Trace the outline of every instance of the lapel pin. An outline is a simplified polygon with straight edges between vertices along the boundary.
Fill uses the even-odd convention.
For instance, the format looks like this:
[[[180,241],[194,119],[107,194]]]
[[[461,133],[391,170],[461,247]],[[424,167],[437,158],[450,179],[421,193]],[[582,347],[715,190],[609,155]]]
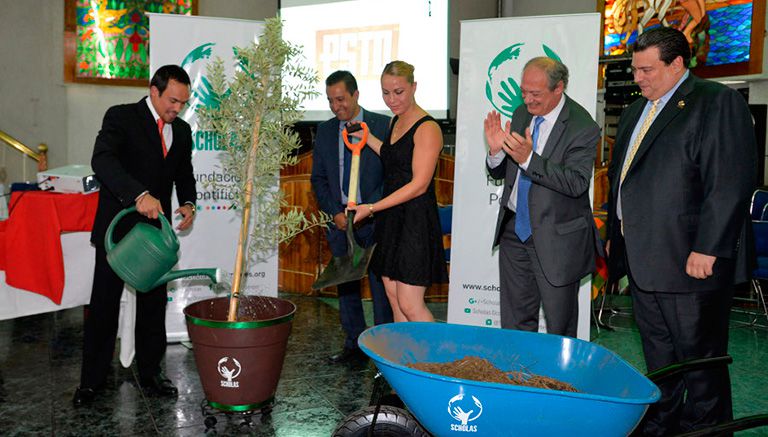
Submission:
[[[677,102],[677,106],[679,109],[683,109],[685,106],[685,101],[683,100],[681,100]]]

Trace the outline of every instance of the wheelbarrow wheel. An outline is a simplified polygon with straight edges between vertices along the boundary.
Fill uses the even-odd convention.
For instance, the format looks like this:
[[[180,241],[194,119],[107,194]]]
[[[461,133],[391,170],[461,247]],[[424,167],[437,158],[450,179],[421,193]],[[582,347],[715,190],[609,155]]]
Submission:
[[[366,437],[373,434],[377,437],[400,437],[405,436],[428,437],[430,436],[410,413],[403,409],[386,405],[382,405],[376,418],[373,433],[370,433],[371,426],[374,421],[374,414],[377,406],[369,406],[354,412],[348,416],[339,425],[333,433],[333,437]]]

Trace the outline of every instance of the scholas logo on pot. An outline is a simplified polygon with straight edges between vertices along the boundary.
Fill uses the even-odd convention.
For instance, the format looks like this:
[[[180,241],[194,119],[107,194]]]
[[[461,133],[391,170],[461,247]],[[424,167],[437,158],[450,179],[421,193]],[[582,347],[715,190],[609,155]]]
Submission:
[[[233,380],[239,376],[242,370],[241,365],[237,359],[229,357],[222,357],[218,362],[217,368],[220,375],[227,380],[221,380],[221,387],[235,388],[239,388],[239,382]]]
[[[454,419],[460,423],[452,423],[450,426],[451,431],[468,432],[477,432],[477,425],[469,425],[469,423],[479,418],[483,410],[482,404],[478,398],[471,396],[471,401],[465,398],[465,394],[461,393],[451,398],[448,404],[448,414]]]

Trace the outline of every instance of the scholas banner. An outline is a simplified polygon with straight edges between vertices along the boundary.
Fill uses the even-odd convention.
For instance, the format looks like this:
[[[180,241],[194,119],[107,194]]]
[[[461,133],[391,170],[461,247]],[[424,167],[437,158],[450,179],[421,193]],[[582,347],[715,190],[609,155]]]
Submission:
[[[523,66],[532,57],[545,56],[559,59],[569,68],[570,78],[566,93],[595,117],[596,106],[600,21],[599,13],[461,21],[460,64],[458,92],[455,171],[451,246],[451,272],[449,292],[448,321],[454,323],[500,327],[499,304],[500,294],[498,260],[498,250],[492,250],[493,240],[504,182],[494,180],[486,174],[487,145],[484,138],[483,121],[491,110],[501,113],[502,125],[511,118],[513,111],[523,102],[520,88]],[[578,337],[589,340],[590,278],[585,277],[579,290],[579,314]]]
[[[180,116],[191,125],[193,140],[193,164],[197,190],[197,213],[192,231],[180,233],[180,260],[176,268],[218,267],[231,274],[234,268],[241,219],[239,210],[234,207],[233,195],[224,186],[236,181],[234,176],[223,171],[220,154],[224,153],[216,136],[212,132],[201,130],[198,125],[197,111],[211,103],[211,86],[206,76],[208,63],[221,57],[230,77],[234,72],[233,48],[246,46],[257,40],[263,29],[265,23],[256,21],[164,14],[150,14],[150,64],[151,72],[165,64],[178,64],[187,71],[191,80],[191,96],[187,107]],[[169,340],[186,340],[187,333],[182,310],[188,303],[212,297],[228,295],[228,288],[218,287],[211,289],[206,281],[180,280],[169,284],[169,299],[166,321]],[[251,265],[246,272],[243,293],[252,295],[277,296],[278,256],[275,246],[274,255],[265,262]]]

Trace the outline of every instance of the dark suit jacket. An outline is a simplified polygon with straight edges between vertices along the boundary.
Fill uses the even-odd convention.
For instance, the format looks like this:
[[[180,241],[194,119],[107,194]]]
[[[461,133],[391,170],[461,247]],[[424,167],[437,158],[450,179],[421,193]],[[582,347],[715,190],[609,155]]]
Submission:
[[[564,106],[551,132],[541,156],[533,154],[526,172],[532,181],[529,197],[529,207],[533,241],[545,275],[548,281],[556,286],[562,286],[576,281],[595,270],[595,252],[599,247],[589,196],[589,190],[599,136],[599,128],[585,109],[566,95]],[[493,246],[499,245],[504,210],[516,180],[519,166],[507,155],[501,165],[487,170],[494,179],[504,178],[505,182]],[[520,105],[514,113],[511,122],[511,130],[523,135],[533,117],[524,105]]]
[[[170,221],[172,212],[171,194],[175,183],[179,205],[188,202],[196,203],[196,187],[191,160],[192,142],[190,126],[179,117],[172,122],[173,142],[166,158],[162,157],[162,148],[158,127],[144,99],[134,104],[128,104],[111,107],[104,116],[102,127],[96,139],[91,165],[101,185],[98,208],[91,237],[91,243],[103,246],[106,230],[114,216],[121,210],[134,204],[136,196],[148,190],[150,194],[160,200],[166,216]],[[124,219],[116,229],[115,236],[119,240],[139,219],[138,215],[132,214]]]
[[[332,217],[338,213],[343,212],[345,207],[342,203],[339,168],[339,120],[334,117],[320,124],[317,130],[313,152],[313,165],[311,177],[311,184],[321,210]],[[382,198],[382,164],[377,154],[368,147],[364,147],[361,152],[359,179],[360,194],[362,203],[374,203]],[[390,120],[387,116],[367,111],[361,108],[363,112],[363,120],[368,126],[371,134],[380,139],[386,138]],[[339,232],[331,222],[328,234],[329,243],[334,256],[340,256],[345,254],[347,249],[345,233]],[[363,231],[372,238],[372,228]]]
[[[642,290],[675,292],[719,289],[734,282],[733,267],[737,266],[737,280],[747,280],[744,276],[748,269],[747,250],[752,241],[745,241],[749,199],[755,185],[756,171],[756,146],[752,118],[747,104],[738,92],[718,83],[697,78],[691,74],[681,85],[659,113],[646,134],[629,169],[621,189],[624,237],[615,212],[620,174],[633,130],[648,99],[640,98],[624,111],[619,122],[613,157],[608,172],[610,183],[608,230],[611,243],[611,275],[613,279],[624,274],[621,261],[628,260],[633,280]],[[717,256],[713,276],[704,280],[691,278],[685,272],[686,261],[691,251]]]

